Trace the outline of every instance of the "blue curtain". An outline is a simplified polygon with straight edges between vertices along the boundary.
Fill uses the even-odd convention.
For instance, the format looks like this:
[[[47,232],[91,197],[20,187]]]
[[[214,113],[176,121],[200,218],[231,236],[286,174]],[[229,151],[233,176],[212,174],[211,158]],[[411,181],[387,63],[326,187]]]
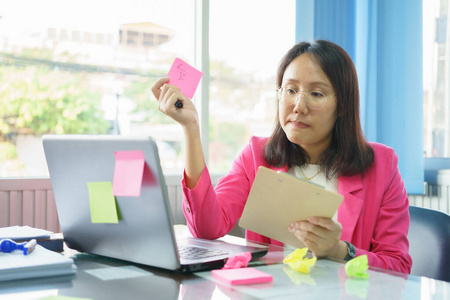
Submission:
[[[326,39],[337,43],[347,51],[354,61],[358,72],[361,101],[361,123],[367,140],[382,143],[394,148],[399,157],[399,166],[408,194],[423,194],[424,172],[423,145],[423,98],[422,47],[422,0],[367,0],[363,1],[351,0],[296,0],[296,40]]]

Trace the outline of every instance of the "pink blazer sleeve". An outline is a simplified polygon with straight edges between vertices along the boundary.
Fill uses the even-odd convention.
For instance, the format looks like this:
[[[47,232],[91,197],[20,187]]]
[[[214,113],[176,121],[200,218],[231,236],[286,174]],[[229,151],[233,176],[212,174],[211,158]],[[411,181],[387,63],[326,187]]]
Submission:
[[[377,218],[371,239],[371,247],[370,252],[363,250],[357,251],[357,254],[367,254],[369,259],[369,264],[372,266],[399,271],[406,273],[410,273],[412,264],[412,260],[409,254],[409,242],[407,238],[410,220],[409,213],[409,203],[406,191],[397,166],[397,156],[395,155],[392,163],[393,165],[391,170],[387,170],[385,176],[391,180],[387,180],[387,186],[380,205]]]
[[[375,153],[375,160],[373,166],[363,176],[339,177],[339,193],[345,197],[338,211],[338,219],[343,227],[341,239],[353,243],[356,247],[356,255],[368,254],[369,265],[376,267],[410,273],[412,262],[409,252],[409,243],[407,237],[409,226],[409,203],[404,185],[398,167],[398,158],[393,149],[380,144],[370,143]]]
[[[184,199],[183,200],[183,211],[186,218],[188,226],[193,236],[208,239],[215,239],[223,236],[233,229],[234,226],[241,215],[247,199],[254,178],[255,166],[252,151],[251,143],[244,148],[239,157],[235,160],[229,173],[220,179],[215,190],[212,185],[209,172],[207,168],[205,168],[196,187],[192,190],[186,187],[184,177],[182,182]]]

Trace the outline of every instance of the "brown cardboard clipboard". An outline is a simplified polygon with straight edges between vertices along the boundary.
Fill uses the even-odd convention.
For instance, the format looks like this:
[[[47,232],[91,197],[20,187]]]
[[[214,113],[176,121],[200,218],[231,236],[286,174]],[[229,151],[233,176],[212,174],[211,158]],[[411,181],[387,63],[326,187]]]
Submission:
[[[328,191],[319,186],[297,178],[284,172],[279,172],[263,167],[259,167],[245,206],[239,222],[239,226],[289,245],[299,248],[306,247],[288,229],[289,225],[294,221],[306,220],[311,216],[332,218],[343,200],[343,195]]]

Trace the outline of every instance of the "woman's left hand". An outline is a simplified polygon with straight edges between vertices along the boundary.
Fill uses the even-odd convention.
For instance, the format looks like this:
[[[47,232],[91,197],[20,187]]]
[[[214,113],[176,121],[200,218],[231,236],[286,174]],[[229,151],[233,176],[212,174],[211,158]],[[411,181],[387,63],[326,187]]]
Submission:
[[[315,256],[320,257],[332,257],[340,259],[345,258],[341,257],[343,252],[345,257],[345,252],[342,248],[343,246],[340,240],[342,229],[342,225],[338,222],[327,218],[315,217],[311,217],[306,221],[297,221],[290,224],[289,231],[291,232],[312,251]]]

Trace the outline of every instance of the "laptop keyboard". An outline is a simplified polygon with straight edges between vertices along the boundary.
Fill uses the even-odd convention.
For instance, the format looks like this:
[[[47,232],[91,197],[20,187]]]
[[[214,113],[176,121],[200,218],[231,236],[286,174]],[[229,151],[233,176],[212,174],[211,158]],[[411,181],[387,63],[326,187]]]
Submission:
[[[191,259],[189,260],[199,259],[217,256],[229,254],[227,252],[219,250],[215,250],[193,246],[179,245],[178,248],[180,257],[184,259]]]

